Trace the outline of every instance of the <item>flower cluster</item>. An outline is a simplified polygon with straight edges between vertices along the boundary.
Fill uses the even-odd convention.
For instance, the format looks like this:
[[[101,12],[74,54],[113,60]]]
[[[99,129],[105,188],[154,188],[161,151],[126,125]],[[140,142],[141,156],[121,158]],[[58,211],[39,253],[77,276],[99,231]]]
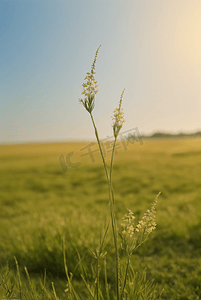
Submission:
[[[83,90],[82,94],[83,94],[87,97],[92,96],[90,95],[95,95],[98,91],[97,86],[98,88],[97,82],[94,77],[94,75],[88,72],[86,77],[83,79],[88,81],[87,82],[82,84],[83,88]]]
[[[97,82],[94,77],[95,71],[95,65],[97,58],[98,52],[101,46],[102,45],[100,45],[96,52],[94,60],[91,68],[91,72],[87,72],[86,74],[88,75],[83,79],[87,81],[86,82],[82,84],[83,88],[82,96],[83,95],[85,96],[83,101],[83,99],[79,99],[79,102],[83,104],[83,105],[89,113],[91,113],[94,107],[95,103],[95,95],[96,95],[98,91],[97,86],[98,88]]]
[[[112,128],[113,126],[113,130],[114,136],[116,139],[118,135],[120,130],[122,127],[124,122],[125,122],[124,118],[124,114],[121,107],[123,95],[125,90],[125,88],[122,93],[120,98],[119,107],[114,110],[114,113],[112,117],[113,123]]]
[[[159,193],[153,203],[150,209],[147,210],[142,219],[143,220],[140,220],[136,226],[135,222],[135,218],[133,213],[130,209],[129,211],[123,218],[122,225],[121,223],[122,231],[120,235],[122,240],[122,245],[121,243],[122,248],[125,252],[127,255],[131,255],[140,245],[146,241],[149,234],[156,228],[155,217],[155,213],[156,213],[155,209],[158,197],[161,194]]]
[[[121,245],[123,250],[128,254],[133,247],[133,243],[135,239],[135,217],[132,211],[130,209],[129,211],[122,219],[121,228],[122,226],[122,231],[120,235],[122,239],[122,243]]]

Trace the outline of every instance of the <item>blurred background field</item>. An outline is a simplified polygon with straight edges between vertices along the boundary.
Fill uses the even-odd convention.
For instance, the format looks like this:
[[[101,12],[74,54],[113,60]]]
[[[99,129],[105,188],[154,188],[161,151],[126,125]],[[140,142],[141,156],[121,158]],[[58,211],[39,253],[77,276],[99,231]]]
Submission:
[[[35,279],[37,285],[38,278],[42,278],[46,268],[48,285],[54,280],[58,295],[63,299],[66,282],[62,250],[62,237],[65,236],[67,261],[69,271],[73,273],[76,286],[81,289],[83,285],[80,278],[80,270],[77,251],[85,262],[86,272],[90,277],[90,265],[94,258],[91,253],[98,246],[100,227],[109,221],[108,189],[101,158],[98,151],[93,152],[94,163],[87,154],[87,149],[82,150],[91,143],[68,143],[55,143],[0,146],[0,275],[4,272],[8,261],[11,270],[15,270],[14,256],[16,256],[23,274],[23,266],[27,267],[31,277]],[[123,148],[121,140],[114,158],[113,181],[116,203],[116,210],[119,226],[122,218],[129,208],[139,219],[144,213],[150,206],[157,194],[161,191],[157,207],[156,221],[157,227],[146,243],[138,249],[132,259],[132,264],[138,273],[146,267],[147,279],[153,279],[158,285],[158,291],[164,289],[162,299],[201,299],[201,139],[167,139],[143,140],[143,144],[137,143],[127,145],[127,151]],[[111,232],[109,232],[106,245],[108,252],[107,258],[108,280],[112,288],[114,281],[114,271],[113,267],[114,257]],[[69,152],[74,152],[70,159],[73,164],[80,162],[80,166],[74,167],[65,164],[67,169],[64,173],[58,157],[65,157]],[[107,159],[109,164],[110,149],[106,149]],[[97,144],[92,144],[92,149],[97,150]]]

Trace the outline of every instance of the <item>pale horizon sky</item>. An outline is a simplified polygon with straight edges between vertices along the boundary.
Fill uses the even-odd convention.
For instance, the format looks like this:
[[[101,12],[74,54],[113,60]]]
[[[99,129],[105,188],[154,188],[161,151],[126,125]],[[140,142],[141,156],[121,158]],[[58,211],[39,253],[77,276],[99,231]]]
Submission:
[[[201,129],[201,0],[34,0],[0,0],[0,111],[0,143],[38,142],[57,141],[72,139],[79,140],[94,139],[94,133],[89,114],[78,102],[82,92],[82,85],[86,72],[90,71],[96,49],[101,45],[96,65],[96,73],[95,77],[98,82],[99,88],[93,113],[100,135],[101,140],[112,135],[111,118],[114,109],[118,104],[122,90],[126,88],[122,105],[125,116],[124,131],[137,127],[141,134],[150,134],[157,131],[174,133],[183,132],[195,132]]]

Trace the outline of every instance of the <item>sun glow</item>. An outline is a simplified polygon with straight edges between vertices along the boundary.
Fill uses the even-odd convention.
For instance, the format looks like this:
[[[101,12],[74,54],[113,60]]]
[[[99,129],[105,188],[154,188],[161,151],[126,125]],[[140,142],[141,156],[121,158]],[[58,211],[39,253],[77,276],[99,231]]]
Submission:
[[[201,17],[200,19],[201,11],[201,2],[198,6],[192,5],[190,9],[183,11],[181,15],[177,16],[177,20],[172,24],[176,25],[171,29],[174,33],[173,36],[174,50],[176,55],[178,59],[184,60],[188,63],[192,63],[201,64]]]

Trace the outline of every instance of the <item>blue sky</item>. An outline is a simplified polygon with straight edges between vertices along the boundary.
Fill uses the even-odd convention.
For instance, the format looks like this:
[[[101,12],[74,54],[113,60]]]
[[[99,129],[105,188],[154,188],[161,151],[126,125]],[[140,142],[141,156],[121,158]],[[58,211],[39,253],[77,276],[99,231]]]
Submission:
[[[93,113],[101,138],[112,135],[111,116],[115,107],[117,107],[122,90],[125,88],[123,107],[125,115],[124,131],[138,126],[139,132],[148,134],[159,130],[171,132],[190,132],[201,130],[200,114],[201,110],[201,4],[200,0],[45,0],[0,0],[0,139],[0,143],[16,142],[59,141],[71,139],[81,140],[95,138],[90,118],[87,112],[77,101],[81,96],[83,80],[87,71],[90,71],[96,49],[101,44],[96,66],[96,78],[99,88]]]

